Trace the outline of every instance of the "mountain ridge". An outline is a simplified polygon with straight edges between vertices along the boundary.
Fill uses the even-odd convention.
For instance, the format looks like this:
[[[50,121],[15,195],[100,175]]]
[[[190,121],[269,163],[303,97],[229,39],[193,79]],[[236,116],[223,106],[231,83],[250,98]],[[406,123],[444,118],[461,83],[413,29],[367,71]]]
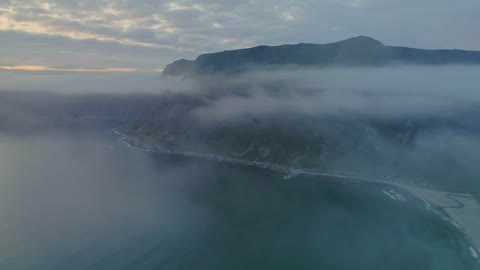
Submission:
[[[263,45],[249,48],[234,50],[227,50],[220,52],[201,54],[194,60],[181,59],[168,64],[163,71],[164,75],[197,75],[224,72],[239,72],[247,70],[253,66],[280,66],[291,65],[308,67],[355,66],[384,66],[397,63],[404,64],[427,65],[480,64],[480,51],[473,51],[453,49],[421,49],[406,47],[385,45],[380,41],[367,36],[358,36],[336,42],[323,44],[307,43],[290,44],[273,46]]]

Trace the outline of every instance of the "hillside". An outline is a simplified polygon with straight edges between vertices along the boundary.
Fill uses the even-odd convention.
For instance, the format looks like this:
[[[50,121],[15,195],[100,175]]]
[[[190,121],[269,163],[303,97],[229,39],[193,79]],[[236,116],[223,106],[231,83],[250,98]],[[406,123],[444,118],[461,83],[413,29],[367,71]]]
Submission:
[[[199,55],[194,61],[182,59],[167,65],[164,70],[164,75],[206,74],[220,72],[234,72],[243,71],[254,66],[275,66],[290,65],[310,67],[353,66],[382,66],[399,63],[404,64],[427,65],[472,64],[480,64],[480,52],[476,51],[454,50],[431,50],[392,46],[385,45],[381,42],[370,37],[360,36],[329,44],[309,44],[303,43],[294,45],[264,46]]]

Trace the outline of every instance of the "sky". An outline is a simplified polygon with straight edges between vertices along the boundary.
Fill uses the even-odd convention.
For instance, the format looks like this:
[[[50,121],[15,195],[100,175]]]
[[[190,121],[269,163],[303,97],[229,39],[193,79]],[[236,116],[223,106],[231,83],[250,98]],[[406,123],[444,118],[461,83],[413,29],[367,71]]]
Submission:
[[[303,42],[328,43],[359,35],[371,36],[386,44],[426,48],[452,48],[480,50],[480,0],[451,1],[445,0],[254,0],[182,0],[174,1],[152,0],[59,0],[55,1],[37,0],[0,0],[0,71],[55,72],[85,72],[104,73],[159,72],[171,61],[182,58],[193,59],[201,53],[263,45],[293,44]]]

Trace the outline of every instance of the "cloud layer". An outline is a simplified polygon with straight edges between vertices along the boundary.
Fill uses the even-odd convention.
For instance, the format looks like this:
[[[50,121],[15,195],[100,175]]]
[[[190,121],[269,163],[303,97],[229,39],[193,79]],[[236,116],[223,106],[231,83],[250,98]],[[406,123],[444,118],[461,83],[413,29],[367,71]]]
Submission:
[[[252,46],[259,44],[276,44],[306,42],[324,43],[362,34],[372,36],[386,43],[418,47],[480,49],[480,41],[477,28],[480,1],[468,0],[453,4],[446,0],[401,1],[357,0],[296,1],[290,0],[270,1],[204,0],[200,1],[186,0],[169,1],[147,0],[101,0],[83,1],[61,0],[54,1],[36,0],[5,0],[0,2],[0,38],[2,42],[0,57],[2,66],[21,65],[60,68],[67,66],[78,68],[109,68],[158,69],[177,58],[192,58],[201,53]]]
[[[480,67],[468,66],[423,67],[417,66],[393,66],[382,68],[343,68],[321,69],[293,69],[285,68],[273,71],[255,70],[232,78],[214,79],[216,85],[221,84],[219,97],[210,101],[207,106],[197,109],[194,115],[204,120],[227,121],[252,117],[268,117],[282,114],[312,116],[310,117],[357,116],[378,119],[397,119],[436,116],[455,113],[459,111],[476,109],[480,100],[478,89],[478,76]],[[230,93],[231,89],[241,89],[236,92]]]

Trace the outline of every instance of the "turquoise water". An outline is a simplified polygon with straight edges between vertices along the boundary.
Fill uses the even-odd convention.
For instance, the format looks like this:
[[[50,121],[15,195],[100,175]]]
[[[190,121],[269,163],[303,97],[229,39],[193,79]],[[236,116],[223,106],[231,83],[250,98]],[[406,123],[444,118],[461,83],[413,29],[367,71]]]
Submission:
[[[462,234],[430,212],[426,211],[422,202],[398,189],[408,202],[394,201],[384,194],[385,186],[338,181],[319,177],[299,177],[286,181],[279,174],[261,169],[147,153],[126,147],[104,132],[96,133],[85,132],[80,134],[61,133],[25,136],[0,135],[0,269],[292,269],[478,269],[478,263],[470,255]]]

